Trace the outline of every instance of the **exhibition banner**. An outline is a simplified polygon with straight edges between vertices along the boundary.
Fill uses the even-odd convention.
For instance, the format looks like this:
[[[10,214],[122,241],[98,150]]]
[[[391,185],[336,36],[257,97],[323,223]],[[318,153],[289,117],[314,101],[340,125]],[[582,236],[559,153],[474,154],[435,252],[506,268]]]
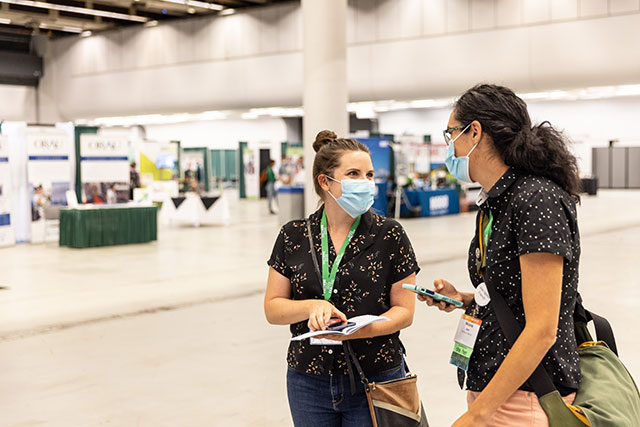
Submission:
[[[107,203],[123,203],[129,200],[129,164],[128,160],[129,144],[127,138],[122,136],[115,136],[111,137],[93,134],[81,134],[80,139],[80,157],[82,188],[82,200],[88,203],[100,204]]]
[[[57,236],[45,236],[47,220],[57,221],[59,206],[66,206],[66,191],[71,189],[71,177],[72,165],[70,159],[72,148],[72,143],[69,136],[64,130],[53,127],[28,128],[26,133],[27,153],[28,157],[27,170],[29,184],[31,195],[31,242],[57,239]]]
[[[11,173],[10,175],[8,137],[0,135],[0,247],[15,244],[15,237],[11,221]]]
[[[138,166],[140,173],[143,186],[147,186],[156,181],[171,181],[174,177],[174,172],[175,164],[178,159],[177,145],[169,142],[161,142],[145,140],[138,147],[139,151],[138,155],[139,159]]]
[[[243,152],[243,160],[245,179],[246,198],[258,198],[260,194],[259,173],[258,169],[259,161],[257,157],[257,152],[252,149],[245,149]]]

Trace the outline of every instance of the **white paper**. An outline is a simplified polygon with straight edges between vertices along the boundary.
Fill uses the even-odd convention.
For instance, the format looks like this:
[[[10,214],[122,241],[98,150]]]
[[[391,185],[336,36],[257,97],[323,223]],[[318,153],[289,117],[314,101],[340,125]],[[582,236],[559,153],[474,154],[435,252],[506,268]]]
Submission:
[[[342,345],[342,342],[324,338],[312,338],[314,337],[310,338],[310,344],[313,345]]]

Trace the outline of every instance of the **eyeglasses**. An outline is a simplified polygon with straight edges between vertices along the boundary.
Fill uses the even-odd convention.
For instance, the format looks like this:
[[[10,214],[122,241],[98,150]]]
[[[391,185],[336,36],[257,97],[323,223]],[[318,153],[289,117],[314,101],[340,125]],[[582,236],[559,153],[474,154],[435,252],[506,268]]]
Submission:
[[[453,132],[459,130],[463,130],[463,133],[469,127],[471,123],[470,123],[466,125],[460,125],[453,127],[449,127],[443,131],[443,133],[444,139],[446,144],[449,145],[451,141],[451,137]]]

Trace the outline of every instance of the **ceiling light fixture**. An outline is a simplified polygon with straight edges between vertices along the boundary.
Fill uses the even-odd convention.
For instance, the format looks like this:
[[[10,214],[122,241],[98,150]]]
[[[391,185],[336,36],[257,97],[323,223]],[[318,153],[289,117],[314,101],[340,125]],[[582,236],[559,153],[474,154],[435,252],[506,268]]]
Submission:
[[[58,31],[74,33],[80,34],[84,31],[82,28],[78,27],[67,26],[57,25],[45,23],[40,23],[38,28],[42,29]]]
[[[206,9],[219,11],[224,9],[224,7],[218,4],[210,3],[204,1],[192,0],[160,0],[162,1],[182,5],[190,7],[194,7]]]
[[[11,20],[11,19],[4,18],[0,18],[0,24],[10,25],[12,21]]]
[[[92,31],[82,31],[84,32],[80,33],[80,37],[90,37],[92,35]]]
[[[118,126],[122,126],[127,127],[139,125],[162,125],[187,122],[210,121],[226,119],[228,117],[228,113],[224,111],[205,111],[205,112],[193,114],[189,113],[169,114],[165,115],[159,114],[154,114],[134,116],[116,117],[102,117],[91,120],[77,120],[76,124],[95,126],[105,126],[109,127]]]
[[[144,26],[150,28],[150,27],[154,27],[158,25],[158,21],[156,20],[152,20],[145,23]]]
[[[224,10],[220,11],[219,15],[224,16],[228,16],[234,14],[235,14],[236,10],[232,8],[228,8],[226,9],[222,9]]]
[[[149,18],[133,15],[126,14],[79,7],[62,5],[30,0],[0,0],[0,3],[12,4],[16,5],[39,8],[87,15],[123,20],[142,23],[147,22]]]

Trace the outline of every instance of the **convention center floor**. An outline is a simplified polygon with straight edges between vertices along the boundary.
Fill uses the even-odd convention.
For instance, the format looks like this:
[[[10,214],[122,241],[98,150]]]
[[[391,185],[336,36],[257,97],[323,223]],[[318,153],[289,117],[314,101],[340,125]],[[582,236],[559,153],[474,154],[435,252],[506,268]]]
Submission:
[[[226,227],[161,227],[157,243],[90,249],[59,248],[56,244],[33,245],[23,244],[0,250],[0,424],[4,427],[45,426],[291,426],[285,388],[286,352],[289,336],[288,327],[268,325],[263,316],[262,301],[267,274],[266,262],[280,226],[277,217],[267,215],[266,201],[240,201],[231,193],[232,224]],[[640,381],[640,344],[636,325],[640,293],[640,191],[600,191],[596,197],[585,196],[579,210],[582,245],[579,288],[588,308],[608,318],[614,326],[621,358],[636,379]],[[446,314],[419,304],[413,325],[401,334],[407,348],[409,365],[419,377],[419,389],[432,427],[447,426],[465,410],[465,393],[458,387],[454,368],[448,364],[459,314]],[[418,282],[428,287],[436,277],[446,278],[462,288],[470,288],[466,271],[466,255],[474,224],[473,213],[447,217],[402,220],[422,266]]]

